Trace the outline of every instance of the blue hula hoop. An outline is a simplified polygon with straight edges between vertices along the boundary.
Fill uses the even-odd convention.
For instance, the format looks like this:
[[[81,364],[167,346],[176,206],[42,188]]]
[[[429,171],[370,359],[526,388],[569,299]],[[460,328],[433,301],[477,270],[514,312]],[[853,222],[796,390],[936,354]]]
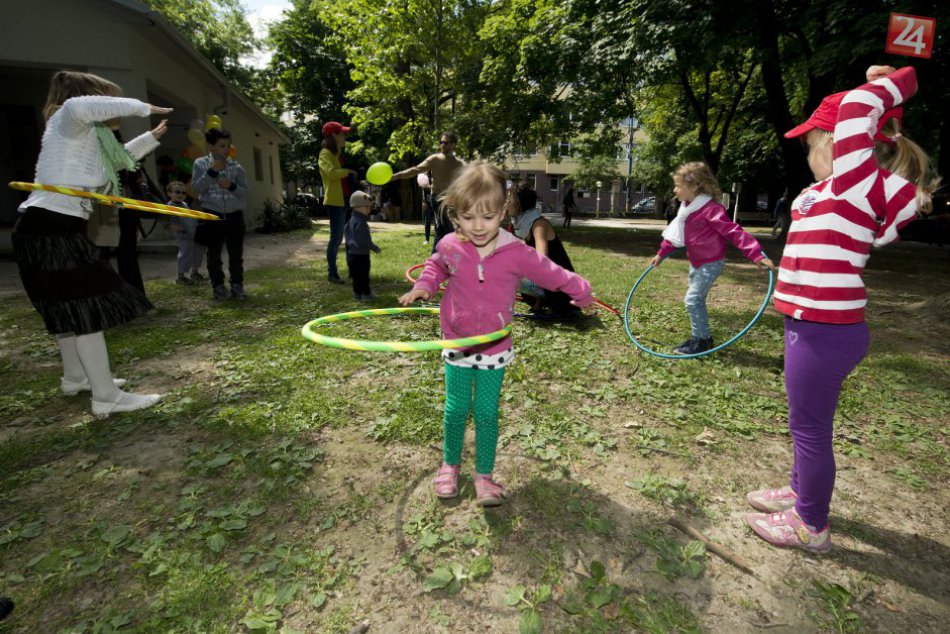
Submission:
[[[640,343],[631,332],[629,321],[630,307],[635,292],[642,281],[655,266],[650,265],[637,279],[629,294],[625,304],[623,316],[624,325],[627,335],[636,347],[649,354],[663,359],[689,359],[707,356],[725,348],[734,343],[748,332],[760,318],[766,309],[774,289],[774,272],[770,269],[768,270],[769,278],[769,286],[764,300],[752,320],[737,334],[730,339],[706,351],[690,354],[671,354],[658,352],[648,348]]]

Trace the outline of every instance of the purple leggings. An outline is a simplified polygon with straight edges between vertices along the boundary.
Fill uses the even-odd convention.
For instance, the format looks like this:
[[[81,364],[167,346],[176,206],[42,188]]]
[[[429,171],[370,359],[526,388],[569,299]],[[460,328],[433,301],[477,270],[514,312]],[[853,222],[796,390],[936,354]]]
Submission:
[[[867,353],[871,339],[867,323],[840,325],[795,320],[785,317],[785,379],[789,412],[789,427],[793,442],[794,459],[790,485],[797,495],[796,510],[806,523],[820,530],[827,526],[830,503],[835,482],[836,468],[832,442],[834,416],[843,382]]]

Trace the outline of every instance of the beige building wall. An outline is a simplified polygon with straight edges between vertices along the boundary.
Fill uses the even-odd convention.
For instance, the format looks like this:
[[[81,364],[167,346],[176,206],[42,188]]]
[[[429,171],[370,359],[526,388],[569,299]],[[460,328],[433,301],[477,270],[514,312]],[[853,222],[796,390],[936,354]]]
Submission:
[[[246,220],[254,227],[266,200],[281,201],[283,188],[279,167],[279,146],[287,141],[254,107],[230,90],[225,79],[196,58],[197,52],[153,22],[144,14],[145,6],[123,0],[34,0],[17,4],[16,11],[4,12],[4,37],[0,39],[0,78],[6,79],[0,104],[34,105],[37,113],[37,128],[41,132],[43,126],[39,110],[45,100],[49,77],[54,71],[65,68],[98,74],[119,84],[124,95],[176,109],[169,117],[169,131],[161,140],[162,146],[142,163],[154,180],[158,181],[154,158],[166,154],[177,160],[189,143],[185,134],[194,118],[205,120],[209,114],[219,114],[237,149],[237,158],[247,173],[249,190]],[[120,129],[127,140],[150,129],[159,121],[157,117],[124,119]],[[156,237],[165,237],[157,230]]]

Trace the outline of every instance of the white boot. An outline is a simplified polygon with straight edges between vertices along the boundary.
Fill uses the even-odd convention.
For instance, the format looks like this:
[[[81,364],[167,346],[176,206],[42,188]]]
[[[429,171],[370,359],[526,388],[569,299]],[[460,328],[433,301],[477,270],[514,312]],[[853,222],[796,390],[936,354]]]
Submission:
[[[80,360],[76,345],[76,337],[71,333],[57,335],[57,342],[60,350],[63,363],[63,375],[61,379],[61,390],[64,395],[71,396],[75,395],[82,391],[90,391],[91,387]],[[118,388],[126,383],[125,379],[114,378],[113,382]]]
[[[102,331],[76,337],[76,349],[92,391],[92,410],[95,415],[102,417],[112,413],[132,411],[149,407],[157,403],[161,397],[157,394],[144,395],[124,392],[115,385],[109,366],[109,359]]]

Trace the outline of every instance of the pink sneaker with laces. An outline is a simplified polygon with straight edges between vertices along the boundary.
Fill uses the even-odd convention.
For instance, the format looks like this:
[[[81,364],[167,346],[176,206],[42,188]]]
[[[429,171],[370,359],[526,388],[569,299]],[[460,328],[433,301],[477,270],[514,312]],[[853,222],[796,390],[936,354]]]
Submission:
[[[436,476],[433,480],[434,490],[437,497],[441,499],[451,499],[457,497],[458,493],[458,478],[460,471],[460,465],[450,465],[443,463],[439,469]]]
[[[503,486],[493,480],[491,474],[486,475],[476,474],[474,480],[477,498],[476,503],[482,507],[496,507],[501,505],[509,497]]]
[[[822,530],[815,531],[805,524],[793,508],[779,513],[754,513],[746,514],[745,520],[755,533],[766,541],[776,546],[800,548],[807,551],[819,553],[829,552],[831,545],[830,526],[826,525]]]
[[[754,491],[747,494],[747,500],[750,505],[757,510],[767,513],[778,513],[793,508],[797,500],[797,496],[789,486],[776,489],[763,489]]]

